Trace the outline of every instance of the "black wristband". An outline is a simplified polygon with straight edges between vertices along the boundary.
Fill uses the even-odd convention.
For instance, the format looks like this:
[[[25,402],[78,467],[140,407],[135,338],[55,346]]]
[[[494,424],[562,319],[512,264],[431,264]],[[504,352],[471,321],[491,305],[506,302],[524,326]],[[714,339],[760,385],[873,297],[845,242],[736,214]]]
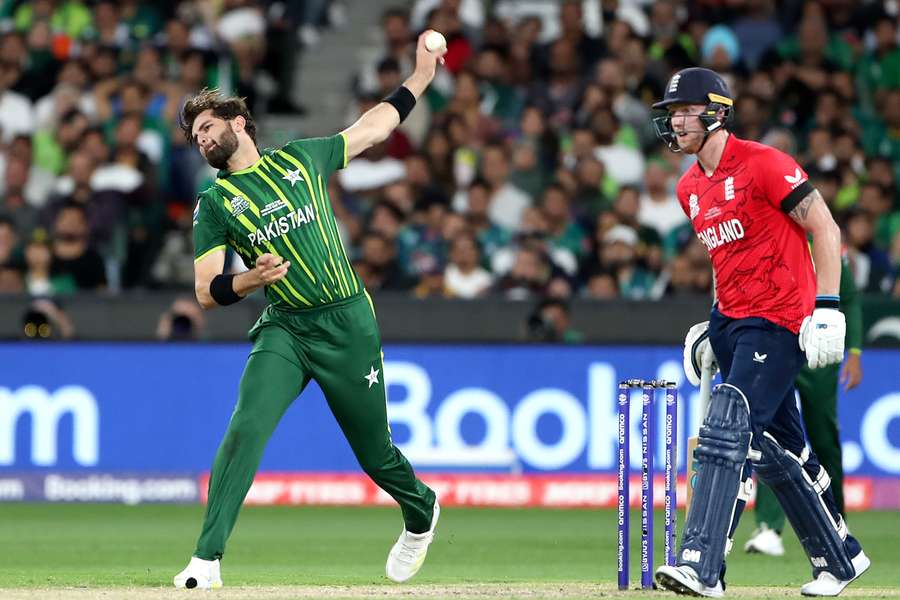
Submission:
[[[404,86],[400,86],[391,94],[383,100],[393,106],[397,111],[399,115],[401,124],[404,121],[416,104],[416,98],[410,90]]]
[[[243,297],[237,294],[233,288],[233,284],[234,274],[219,274],[211,280],[210,289],[210,295],[217,304],[224,306],[233,304],[243,299]]]
[[[840,310],[840,297],[836,295],[817,295],[815,302],[815,308],[826,308]]]

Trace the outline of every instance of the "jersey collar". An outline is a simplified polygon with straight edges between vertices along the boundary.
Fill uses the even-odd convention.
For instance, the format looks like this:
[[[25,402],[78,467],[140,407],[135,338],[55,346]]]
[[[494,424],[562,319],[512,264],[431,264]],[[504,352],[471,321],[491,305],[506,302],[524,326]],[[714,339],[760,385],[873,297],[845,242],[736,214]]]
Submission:
[[[734,132],[727,131],[728,136],[726,140],[726,144],[723,148],[721,157],[716,168],[711,175],[707,176],[705,169],[703,168],[698,155],[695,166],[701,176],[711,181],[716,181],[716,176],[724,161],[731,145],[733,145],[735,138]]]
[[[224,179],[230,176],[245,174],[253,171],[262,163],[266,153],[264,150],[259,150],[260,158],[250,166],[240,170],[232,172],[225,169],[217,171],[217,179]]]

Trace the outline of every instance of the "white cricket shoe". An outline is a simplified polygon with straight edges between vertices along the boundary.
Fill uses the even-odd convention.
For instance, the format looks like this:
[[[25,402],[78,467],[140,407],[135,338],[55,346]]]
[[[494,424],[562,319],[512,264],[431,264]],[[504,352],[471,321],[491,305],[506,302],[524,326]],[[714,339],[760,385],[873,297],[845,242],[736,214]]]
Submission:
[[[861,576],[869,567],[872,562],[861,550],[851,561],[855,571],[854,577],[848,580],[838,580],[833,574],[824,571],[820,573],[816,579],[806,584],[801,587],[801,594],[805,596],[837,596],[850,583]]]
[[[418,572],[425,560],[429,546],[433,539],[441,508],[435,499],[431,526],[428,532],[416,534],[403,530],[398,539],[390,551],[385,568],[387,577],[395,582],[401,583],[406,581],[412,577]]]
[[[745,553],[758,553],[771,556],[784,556],[784,546],[781,536],[774,530],[763,524],[757,529],[756,529],[744,546]]]
[[[718,598],[724,597],[724,588],[721,580],[717,581],[716,586],[710,587],[700,581],[695,570],[689,566],[676,566],[662,565],[656,571],[656,579],[660,587],[682,595],[698,596]]]
[[[201,559],[197,557],[192,557],[187,567],[181,572],[174,577],[174,584],[176,588],[182,588],[191,589],[198,588],[207,590],[221,588],[223,584],[220,573],[220,562],[218,559],[211,561]]]

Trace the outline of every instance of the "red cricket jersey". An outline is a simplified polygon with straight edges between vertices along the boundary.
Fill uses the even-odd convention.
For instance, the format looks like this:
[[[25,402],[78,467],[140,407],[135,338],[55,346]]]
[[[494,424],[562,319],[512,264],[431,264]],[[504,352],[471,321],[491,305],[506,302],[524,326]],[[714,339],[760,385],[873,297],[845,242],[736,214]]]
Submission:
[[[798,334],[804,316],[811,315],[815,304],[816,278],[805,231],[788,214],[812,189],[807,175],[791,157],[774,148],[754,142],[739,139],[729,133],[721,160],[712,177],[708,177],[697,162],[681,178],[677,186],[677,196],[697,235],[709,252],[715,275],[718,306],[721,313],[732,318],[763,317]]]

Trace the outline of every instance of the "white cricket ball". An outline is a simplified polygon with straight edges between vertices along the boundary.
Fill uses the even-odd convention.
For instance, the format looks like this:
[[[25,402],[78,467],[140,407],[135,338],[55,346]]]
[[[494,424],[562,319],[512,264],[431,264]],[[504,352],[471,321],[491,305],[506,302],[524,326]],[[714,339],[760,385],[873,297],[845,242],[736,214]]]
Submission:
[[[440,32],[432,31],[425,37],[425,47],[430,52],[437,52],[446,49],[446,39]]]

